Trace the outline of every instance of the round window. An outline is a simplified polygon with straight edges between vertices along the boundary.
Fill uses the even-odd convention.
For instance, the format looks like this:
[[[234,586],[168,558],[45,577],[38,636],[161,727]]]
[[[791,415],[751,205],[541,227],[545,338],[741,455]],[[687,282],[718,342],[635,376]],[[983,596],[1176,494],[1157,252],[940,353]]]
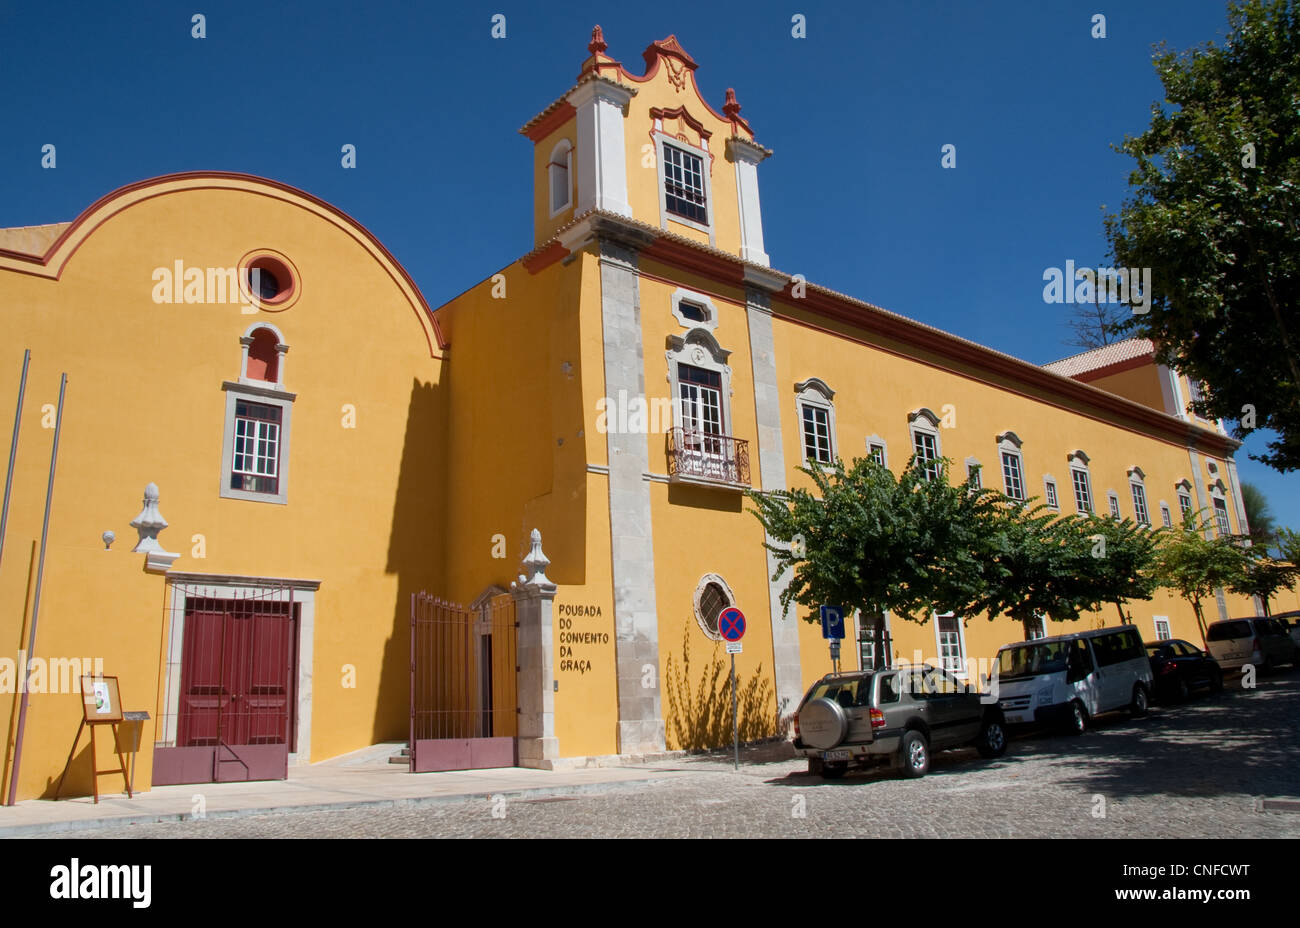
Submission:
[[[705,574],[697,587],[694,598],[695,616],[701,627],[710,638],[720,641],[719,620],[722,612],[735,604],[735,599],[724,579],[715,574]]]
[[[288,308],[297,298],[299,291],[299,282],[296,273],[287,258],[277,253],[261,250],[248,254],[241,262],[242,282],[248,297],[267,311],[280,311]]]
[[[249,268],[247,272],[250,292],[262,300],[271,301],[275,299],[281,291],[280,283],[271,269],[254,266]]]

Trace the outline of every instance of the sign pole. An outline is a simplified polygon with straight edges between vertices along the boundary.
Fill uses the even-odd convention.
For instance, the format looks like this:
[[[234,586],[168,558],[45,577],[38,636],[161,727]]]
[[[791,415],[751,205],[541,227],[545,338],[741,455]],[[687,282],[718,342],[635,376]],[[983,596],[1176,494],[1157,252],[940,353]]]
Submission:
[[[733,769],[738,771],[738,737],[737,714],[736,678],[735,667],[735,654],[730,654],[731,660],[732,707],[733,713],[733,742],[734,758]]]
[[[735,665],[735,655],[743,652],[742,640],[746,626],[745,618],[740,609],[733,606],[725,609],[719,614],[719,635],[727,644],[726,651],[730,654],[733,728],[733,768],[738,771],[738,727],[737,704],[737,685]]]

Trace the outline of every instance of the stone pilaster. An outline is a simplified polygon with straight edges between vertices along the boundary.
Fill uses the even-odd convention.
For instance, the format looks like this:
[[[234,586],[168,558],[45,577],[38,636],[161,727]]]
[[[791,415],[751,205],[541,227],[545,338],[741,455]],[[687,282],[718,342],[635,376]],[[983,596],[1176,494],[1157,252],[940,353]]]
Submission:
[[[647,688],[642,680],[660,678],[657,612],[649,483],[643,478],[649,467],[647,436],[611,429],[606,435],[609,466],[609,497],[618,697],[618,750],[620,754],[656,753],[666,749],[659,685]],[[645,396],[644,362],[639,307],[639,281],[636,249],[602,236],[597,241],[600,268],[606,396],[616,400],[623,390],[629,402]]]
[[[531,549],[523,564],[524,572],[512,586],[511,593],[515,601],[518,630],[517,656],[519,665],[518,694],[520,709],[518,735],[518,761],[520,766],[548,769],[559,755],[559,743],[555,733],[553,666],[553,601],[558,587],[544,574],[549,562],[542,550],[540,532],[535,529],[530,533]]]
[[[769,296],[766,290],[751,285],[745,290],[756,409],[758,459],[762,491],[787,489],[780,410],[781,396],[776,374],[774,339]],[[775,556],[765,549],[766,575],[769,579],[769,608],[773,645],[773,661],[778,711],[782,718],[795,711],[803,692],[797,618],[794,609],[786,616],[779,598],[791,578],[788,568],[777,580],[770,580],[777,567]]]

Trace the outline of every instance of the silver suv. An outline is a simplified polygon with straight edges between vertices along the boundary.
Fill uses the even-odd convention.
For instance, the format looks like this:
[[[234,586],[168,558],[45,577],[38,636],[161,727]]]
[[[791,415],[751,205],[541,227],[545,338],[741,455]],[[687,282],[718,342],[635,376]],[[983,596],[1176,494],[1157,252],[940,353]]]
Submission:
[[[1213,622],[1207,627],[1206,642],[1211,656],[1226,670],[1235,670],[1247,664],[1257,665],[1263,672],[1270,672],[1277,664],[1290,663],[1295,668],[1300,661],[1300,649],[1284,627],[1275,618],[1259,617],[1247,617]]]
[[[929,770],[930,752],[972,745],[986,758],[1000,757],[1008,748],[1004,719],[996,702],[986,701],[948,672],[925,664],[885,670],[827,675],[812,686],[795,713],[795,750],[808,758],[808,771],[828,779],[841,778],[851,765],[866,766],[883,765],[898,768],[904,777],[921,777]]]

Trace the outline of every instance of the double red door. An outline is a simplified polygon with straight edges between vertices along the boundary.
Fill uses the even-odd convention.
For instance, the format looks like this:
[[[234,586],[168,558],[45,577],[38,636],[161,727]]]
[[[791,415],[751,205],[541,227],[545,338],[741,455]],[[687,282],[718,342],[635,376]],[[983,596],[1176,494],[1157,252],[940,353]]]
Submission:
[[[287,755],[294,740],[297,621],[295,605],[286,601],[190,599],[186,606],[177,743],[178,748],[211,748],[214,781],[280,778],[287,775]]]

